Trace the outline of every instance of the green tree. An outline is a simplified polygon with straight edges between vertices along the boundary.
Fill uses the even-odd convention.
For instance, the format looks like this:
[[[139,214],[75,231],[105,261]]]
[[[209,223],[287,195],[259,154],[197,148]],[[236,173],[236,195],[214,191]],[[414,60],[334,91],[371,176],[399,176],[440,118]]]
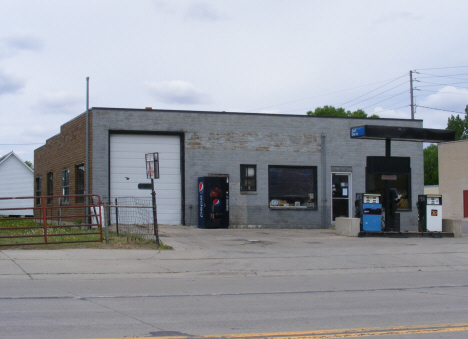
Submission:
[[[325,106],[323,107],[318,107],[313,111],[309,111],[308,110],[307,115],[312,116],[321,116],[344,117],[367,118],[368,118],[368,115],[361,109],[359,109],[353,112],[349,111],[350,110],[347,111],[343,108],[336,108],[332,106]],[[369,117],[372,118],[379,118],[379,116],[375,114],[374,114]]]
[[[438,147],[435,143],[430,145],[423,150],[424,162],[424,185],[438,185]]]
[[[457,116],[451,115],[451,116],[448,120],[447,128],[445,129],[450,129],[455,131],[455,140],[468,139],[468,114],[462,119],[458,114]],[[468,109],[468,105],[466,109],[467,111]]]
[[[33,166],[32,162],[27,160],[26,159],[25,164],[31,168],[32,169],[34,169]]]

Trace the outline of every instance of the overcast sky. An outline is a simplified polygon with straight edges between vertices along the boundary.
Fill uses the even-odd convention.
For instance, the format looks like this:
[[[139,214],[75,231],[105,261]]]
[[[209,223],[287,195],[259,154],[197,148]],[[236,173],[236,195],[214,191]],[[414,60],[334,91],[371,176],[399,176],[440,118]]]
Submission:
[[[33,161],[33,150],[60,131],[60,126],[86,110],[86,77],[90,77],[90,107],[109,107],[201,110],[264,113],[301,114],[327,104],[353,110],[360,108],[370,115],[376,113],[383,117],[410,118],[410,91],[409,70],[418,71],[414,75],[416,118],[423,119],[425,128],[445,128],[450,113],[433,108],[463,113],[468,101],[468,1],[406,1],[283,1],[267,0],[180,1],[150,0],[128,1],[70,0],[64,1],[0,0],[0,156],[13,150],[24,160]]]

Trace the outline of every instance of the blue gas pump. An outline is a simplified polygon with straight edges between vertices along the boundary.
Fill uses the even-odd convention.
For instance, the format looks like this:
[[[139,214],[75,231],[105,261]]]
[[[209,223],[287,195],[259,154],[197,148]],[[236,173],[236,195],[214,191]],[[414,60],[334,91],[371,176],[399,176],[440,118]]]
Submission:
[[[381,195],[372,193],[357,193],[356,196],[355,206],[356,208],[354,216],[361,219],[361,231],[380,232],[382,231],[381,224],[382,212]]]

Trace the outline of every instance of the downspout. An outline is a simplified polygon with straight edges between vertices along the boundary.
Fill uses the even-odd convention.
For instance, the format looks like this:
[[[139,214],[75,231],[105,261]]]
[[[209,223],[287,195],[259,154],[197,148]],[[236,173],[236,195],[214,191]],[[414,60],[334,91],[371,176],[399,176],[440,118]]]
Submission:
[[[325,229],[327,226],[327,194],[326,183],[327,179],[326,164],[326,136],[322,132],[321,137],[321,158],[322,186],[322,192],[321,197],[322,195],[322,199],[321,227]]]

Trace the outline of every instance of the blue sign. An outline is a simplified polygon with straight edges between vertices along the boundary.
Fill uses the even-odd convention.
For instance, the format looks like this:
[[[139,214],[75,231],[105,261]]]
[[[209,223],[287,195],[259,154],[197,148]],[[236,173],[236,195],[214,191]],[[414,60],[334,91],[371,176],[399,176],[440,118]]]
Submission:
[[[359,127],[351,128],[350,132],[351,138],[356,137],[365,136],[365,128],[366,127],[363,126]]]

